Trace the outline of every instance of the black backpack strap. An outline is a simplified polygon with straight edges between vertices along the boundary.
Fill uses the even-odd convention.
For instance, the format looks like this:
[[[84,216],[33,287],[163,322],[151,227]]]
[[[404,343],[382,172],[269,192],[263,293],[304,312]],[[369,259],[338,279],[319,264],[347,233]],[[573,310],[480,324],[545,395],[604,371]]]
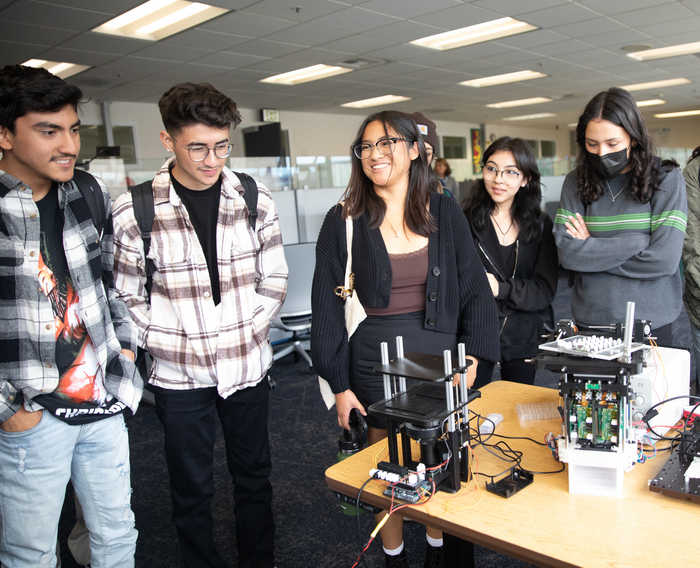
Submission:
[[[102,191],[96,179],[89,173],[75,167],[73,181],[75,182],[83,197],[89,210],[91,217],[101,239],[103,232],[106,221],[106,210]]]
[[[151,234],[155,213],[152,186],[152,179],[135,186],[130,188],[132,196],[133,209],[135,218],[140,231],[143,244],[146,275],[147,279],[146,286],[146,291],[150,301],[150,296],[152,284],[152,276],[155,271],[153,260],[147,257],[150,250]]]
[[[258,193],[257,182],[250,176],[241,172],[233,172],[240,180],[244,189],[244,194],[243,196],[249,212],[249,223],[254,232],[258,213],[257,209]]]

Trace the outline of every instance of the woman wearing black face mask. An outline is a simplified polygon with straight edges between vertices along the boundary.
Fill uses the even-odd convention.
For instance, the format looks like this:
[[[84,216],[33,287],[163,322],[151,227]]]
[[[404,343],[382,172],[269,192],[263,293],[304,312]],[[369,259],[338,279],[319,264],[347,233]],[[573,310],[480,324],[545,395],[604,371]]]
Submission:
[[[589,102],[579,120],[576,132],[579,154],[575,170],[567,176],[563,186],[560,207],[556,216],[554,233],[562,265],[573,272],[569,281],[573,286],[571,304],[573,316],[580,328],[624,322],[627,301],[636,302],[635,319],[650,320],[658,344],[672,344],[671,324],[679,315],[682,304],[682,284],[679,266],[687,217],[685,183],[675,161],[655,158],[651,139],[635,101],[627,91],[616,87],[597,95]]]

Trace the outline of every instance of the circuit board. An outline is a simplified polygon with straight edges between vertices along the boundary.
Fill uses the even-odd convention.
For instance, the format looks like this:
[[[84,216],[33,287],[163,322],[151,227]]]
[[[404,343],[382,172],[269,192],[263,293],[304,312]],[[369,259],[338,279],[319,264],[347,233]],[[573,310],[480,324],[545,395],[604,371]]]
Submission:
[[[592,446],[617,445],[619,437],[619,414],[620,402],[615,393],[597,393],[589,390],[577,393],[576,401],[572,402],[570,413],[570,431],[575,432],[580,442],[588,441]]]

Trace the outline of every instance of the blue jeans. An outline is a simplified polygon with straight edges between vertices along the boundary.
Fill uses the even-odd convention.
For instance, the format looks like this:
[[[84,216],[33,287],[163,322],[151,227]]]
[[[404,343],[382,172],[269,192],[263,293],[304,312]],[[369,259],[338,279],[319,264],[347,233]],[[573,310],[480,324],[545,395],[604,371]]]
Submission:
[[[44,412],[41,420],[35,427],[23,432],[7,432],[0,430],[0,562],[4,568],[53,568],[57,565],[56,551],[57,529],[68,481],[71,480],[83,509],[86,524],[90,534],[91,561],[93,568],[133,567],[137,533],[130,504],[131,493],[128,436],[122,415],[79,426],[69,425]]]

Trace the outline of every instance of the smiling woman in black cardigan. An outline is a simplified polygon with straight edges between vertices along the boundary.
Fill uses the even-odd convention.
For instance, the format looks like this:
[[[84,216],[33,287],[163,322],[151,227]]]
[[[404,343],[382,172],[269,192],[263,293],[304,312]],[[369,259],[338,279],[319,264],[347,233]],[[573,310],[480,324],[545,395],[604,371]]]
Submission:
[[[395,336],[403,336],[405,350],[440,355],[447,349],[453,350],[455,357],[457,343],[464,343],[468,357],[473,363],[467,376],[469,386],[474,382],[478,360],[496,361],[498,357],[497,317],[495,303],[472,241],[466,219],[453,199],[431,191],[430,166],[419,130],[410,116],[396,111],[383,111],[366,118],[352,146],[352,174],[342,205],[332,208],[327,215],[318,238],[312,294],[313,319],[311,349],[315,368],[329,383],[336,397],[339,424],[348,430],[349,412],[356,407],[364,416],[368,406],[384,398],[383,379],[371,369],[381,362],[380,342],[388,342],[391,358],[395,357]],[[349,341],[345,326],[343,300],[334,294],[334,288],[343,284],[347,258],[346,217],[353,218],[352,258],[356,292],[368,315]],[[407,566],[403,549],[401,515],[391,516],[381,531],[388,566]],[[440,557],[441,532],[429,530],[427,566],[438,566]],[[368,416],[368,437],[370,445],[387,436],[384,421]]]

